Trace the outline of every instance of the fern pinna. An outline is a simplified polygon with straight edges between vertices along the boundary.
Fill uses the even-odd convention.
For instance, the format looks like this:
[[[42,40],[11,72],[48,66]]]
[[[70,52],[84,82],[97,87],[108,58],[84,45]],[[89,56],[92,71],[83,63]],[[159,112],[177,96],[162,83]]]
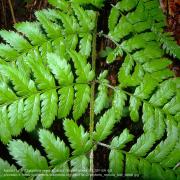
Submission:
[[[179,169],[180,153],[180,133],[179,129],[180,109],[180,81],[168,67],[172,62],[169,57],[180,59],[180,48],[169,34],[163,32],[166,25],[165,18],[159,6],[158,0],[119,0],[117,4],[113,4],[108,19],[109,33],[104,33],[98,26],[98,17],[104,5],[108,3],[101,0],[90,0],[86,1],[76,0],[48,0],[55,8],[36,12],[37,21],[19,23],[14,26],[16,31],[1,30],[0,34],[5,43],[0,43],[0,139],[6,146],[17,165],[12,165],[4,159],[0,159],[0,173],[2,179],[10,179],[13,173],[17,179],[25,179],[30,177],[34,179],[93,179],[96,149],[102,146],[109,149],[109,160],[108,171],[105,175],[109,178],[127,176],[137,176],[146,179],[180,179]],[[114,87],[108,79],[108,70],[106,69],[97,74],[96,61],[103,61],[98,55],[105,54],[107,64],[117,63],[119,70],[117,74],[118,83]],[[38,133],[38,138],[44,150],[38,150],[19,138],[23,129],[29,133]],[[103,53],[97,53],[98,39],[107,39],[115,45],[114,49],[107,47]],[[53,132],[51,128],[55,119],[63,126],[65,136],[59,137]],[[128,120],[131,119],[131,124],[124,128]],[[119,56],[123,61],[117,61]],[[83,118],[87,122],[82,122]]]

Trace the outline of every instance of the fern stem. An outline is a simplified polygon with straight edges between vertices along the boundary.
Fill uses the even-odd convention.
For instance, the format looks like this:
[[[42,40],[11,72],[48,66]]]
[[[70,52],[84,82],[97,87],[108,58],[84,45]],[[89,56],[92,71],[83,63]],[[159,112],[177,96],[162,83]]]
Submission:
[[[12,17],[14,25],[16,22],[16,21],[13,8],[12,5],[11,0],[8,0],[9,5]]]
[[[90,108],[90,121],[89,125],[90,127],[89,126],[90,130],[89,128],[90,134],[90,140],[93,141],[94,122],[94,104],[95,98],[94,100],[95,94],[95,81],[93,81],[91,85],[91,91]],[[95,28],[93,33],[92,50],[92,68],[94,71],[95,73],[96,69],[96,60],[97,56],[96,51],[96,45],[97,31],[97,27],[98,13],[96,13]],[[94,159],[93,148],[90,153],[90,174],[91,172],[90,179],[92,180],[93,178],[93,170],[94,168],[93,157]]]

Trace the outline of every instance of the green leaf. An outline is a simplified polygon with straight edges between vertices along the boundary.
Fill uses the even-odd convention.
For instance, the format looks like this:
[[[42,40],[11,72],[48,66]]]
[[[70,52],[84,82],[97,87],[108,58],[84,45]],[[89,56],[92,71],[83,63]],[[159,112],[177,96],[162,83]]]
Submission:
[[[110,31],[114,31],[113,30],[117,24],[118,23],[118,19],[120,15],[120,11],[115,7],[114,6],[111,10],[108,21],[108,27]]]
[[[38,94],[34,95],[33,95],[27,98],[24,103],[24,111],[23,115],[25,124],[24,125],[26,130],[30,132],[31,131],[35,129],[35,125],[36,126],[39,119],[40,111],[40,95]]]
[[[75,86],[75,90],[76,90],[74,102],[73,111],[73,116],[75,120],[78,120],[80,118],[87,108],[90,101],[90,89],[89,85],[85,84],[78,84],[76,85]]]
[[[175,84],[172,79],[168,79],[170,80],[167,80],[162,83],[161,82],[159,89],[155,92],[157,93],[154,93],[150,100],[150,104],[151,103],[156,106],[161,106],[165,104],[174,94],[176,89],[175,88]],[[164,93],[165,92],[167,93]]]
[[[114,148],[120,149],[124,148],[127,143],[133,140],[134,136],[130,134],[128,129],[124,129],[122,133],[121,133],[119,137],[117,137],[113,138],[112,142],[111,143],[111,147]]]
[[[79,44],[80,52],[81,54],[86,56],[87,58],[89,56],[91,52],[91,48],[92,36],[91,34],[82,34],[81,37],[82,37],[80,41],[80,46]]]
[[[48,0],[49,3],[55,7],[60,9],[61,10],[67,10],[69,7],[69,3],[65,0]]]
[[[66,147],[64,142],[62,141],[57,137],[57,140],[54,135],[47,130],[43,130],[42,128],[39,132],[39,138],[42,145],[44,147],[48,157],[51,161],[50,162],[51,165],[55,166],[60,165],[66,161],[69,157],[69,149]]]
[[[109,172],[110,174],[114,174],[118,176],[121,174],[123,174],[123,165],[124,167],[123,162],[124,157],[121,151],[115,150],[111,150],[109,156]]]
[[[63,118],[67,117],[67,116],[70,112],[73,105],[74,95],[74,90],[72,86],[69,86],[61,88],[58,92],[60,94],[59,101],[58,116],[59,118]]]
[[[94,79],[94,75],[95,75],[93,70],[91,70],[91,66],[87,61],[86,57],[75,51],[70,51],[69,53],[74,63],[76,70],[76,74],[78,77],[76,80],[77,83],[88,83],[88,82],[93,80]]]
[[[44,10],[40,10],[42,11],[36,11],[35,15],[36,15],[37,18],[43,27],[45,31],[46,32],[48,37],[54,39],[59,37],[60,35],[61,37],[61,27],[58,25],[49,20],[47,15],[46,14]]]
[[[0,32],[0,36],[15,49],[19,52],[23,52],[28,50],[32,48],[32,47],[28,41],[26,40],[21,36],[19,34],[12,31],[8,31],[2,30]]]
[[[18,176],[13,176],[13,178],[15,180],[25,180],[25,179],[21,174],[21,173],[17,171],[16,167],[14,165],[10,165],[7,161],[4,161],[4,160],[0,158],[0,178],[3,180],[10,180],[12,179],[12,175],[11,177],[10,175],[12,172],[16,172],[16,175]],[[9,177],[8,175],[9,174]]]
[[[14,88],[17,93],[17,94],[21,96],[30,94],[36,92],[36,89],[33,81],[28,78],[26,74],[26,77],[25,74],[24,74],[15,67],[9,66],[11,65],[4,65],[0,64],[0,72],[6,77],[11,80],[14,86]]]
[[[46,55],[48,56],[47,57],[48,61],[47,60],[48,65],[51,70],[51,71],[55,76],[59,83],[59,85],[65,85],[72,84],[74,79],[71,69],[70,65],[69,65],[65,59],[63,59],[59,58],[56,54],[50,53]]]
[[[115,110],[116,116],[117,120],[120,120],[122,116],[124,107],[125,105],[125,101],[127,100],[127,96],[118,86],[116,90],[114,90],[114,95],[112,103],[112,106]]]
[[[49,72],[48,68],[43,65],[42,60],[42,56],[41,58],[38,51],[34,51],[36,52],[29,55],[28,56],[27,60],[26,61],[27,64],[31,69],[35,78],[35,81],[37,85],[38,89],[46,89],[53,88],[55,87],[55,83],[54,78],[50,72]]]
[[[72,159],[70,163],[71,163],[72,168],[71,173],[72,171],[72,179],[76,179],[78,178],[80,180],[88,180],[89,178],[89,168],[90,164],[89,159],[84,155],[82,155],[77,157],[73,159]]]
[[[6,61],[10,61],[16,59],[19,55],[17,51],[10,46],[6,44],[2,44],[1,42],[0,47],[0,57],[4,58]]]
[[[17,163],[25,169],[29,169],[29,170],[33,169],[37,170],[37,169],[41,170],[45,170],[48,169],[48,165],[46,159],[42,156],[38,150],[34,150],[32,147],[25,142],[20,141],[22,140],[13,140],[8,144],[8,148],[11,156],[15,159]]]
[[[11,138],[11,128],[10,123],[8,118],[8,114],[7,107],[5,106],[3,107],[1,107],[0,110],[0,129],[1,129],[0,133],[0,137],[1,141],[5,144],[9,143],[8,142]]]
[[[14,101],[8,108],[9,114],[8,112],[9,121],[11,129],[11,134],[14,135],[19,135],[24,126],[24,120],[23,116],[24,104],[23,99],[19,99],[21,100]]]
[[[57,107],[58,99],[58,98],[56,90],[50,90],[48,91],[44,92],[46,93],[41,94],[40,98],[42,102],[41,105],[41,120],[43,127],[48,128],[50,127],[55,119],[56,114],[57,116],[58,105]]]
[[[94,18],[96,15],[94,11],[86,11],[76,3],[74,3],[73,2],[72,7],[78,19],[80,25],[83,32],[85,32],[93,30],[93,29],[95,26],[95,20]]]
[[[106,112],[100,119],[98,123],[96,125],[95,132],[93,134],[93,139],[96,141],[101,141],[107,138],[107,136],[111,134],[113,128],[116,122],[115,117],[115,111],[113,108],[107,111]]]
[[[15,26],[16,30],[22,33],[30,40],[33,45],[38,45],[42,44],[42,43],[47,41],[46,38],[42,33],[40,29],[40,24],[36,22],[21,22],[23,23],[19,23],[15,24]]]
[[[145,133],[140,136],[137,140],[136,144],[135,144],[131,147],[130,152],[131,153],[137,156],[145,156],[146,154],[153,145],[155,142],[155,134],[150,132],[149,133]]]
[[[117,57],[117,56],[121,56],[122,58],[123,52],[121,48],[122,47],[116,47],[115,49],[108,54],[107,59],[106,60],[108,64],[109,62],[109,64],[115,61]]]
[[[72,147],[74,151],[73,150],[73,155],[81,155],[87,152],[91,149],[92,145],[92,143],[89,139],[89,133],[85,132],[83,127],[81,126],[77,127],[79,126],[72,120],[65,119],[63,123],[65,131],[66,136],[67,136],[71,146]]]
[[[11,90],[5,82],[1,82],[0,85],[0,104],[3,104],[7,102],[16,100],[17,98],[16,94]]]
[[[108,88],[107,83],[108,85],[109,81],[105,79],[107,75],[108,71],[104,71],[99,75],[98,80],[100,81],[100,85],[98,87],[98,92],[97,96],[95,100],[94,110],[95,114],[99,114],[108,104],[109,103],[108,92]]]
[[[159,162],[163,160],[164,160],[169,153],[173,150],[179,137],[178,128],[176,124],[169,115],[166,120],[167,128],[167,138],[163,141],[161,141],[157,147],[151,152],[150,153],[146,158],[152,162]]]

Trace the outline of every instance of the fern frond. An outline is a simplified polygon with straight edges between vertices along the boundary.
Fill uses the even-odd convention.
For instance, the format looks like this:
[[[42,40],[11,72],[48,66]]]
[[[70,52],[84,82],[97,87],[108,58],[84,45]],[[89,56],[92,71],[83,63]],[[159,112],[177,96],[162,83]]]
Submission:
[[[117,175],[122,174],[123,174],[123,162],[124,158],[123,153],[117,150],[111,150],[109,156],[109,170],[110,168],[109,174]]]
[[[96,125],[95,132],[93,133],[93,137],[96,142],[101,141],[107,138],[107,136],[111,134],[113,128],[116,122],[115,114],[115,110],[113,108],[105,112],[103,116],[101,117],[99,121]]]
[[[5,41],[15,49],[19,52],[24,52],[32,48],[32,47],[28,41],[26,40],[21,36],[19,34],[12,31],[8,31],[2,30],[0,31],[0,35],[3,39]]]
[[[51,90],[49,91],[48,91],[42,94],[41,97],[42,104],[41,105],[41,121],[44,127],[49,128],[54,120],[57,113],[58,107],[57,108],[58,99],[56,90]]]
[[[127,99],[127,98],[126,94],[122,91],[120,90],[122,89],[118,89],[114,91],[114,95],[112,103],[112,107],[115,109],[116,117],[119,121],[120,120],[122,116],[124,107],[125,106],[125,102]]]
[[[60,94],[59,101],[58,116],[59,118],[63,118],[67,117],[67,116],[70,112],[73,105],[74,95],[74,90],[72,86],[69,86],[61,88],[58,92]]]
[[[0,55],[1,53],[0,57],[1,57],[7,61],[11,61],[15,59],[19,56],[19,53],[17,51],[7,44],[0,44]]]
[[[111,142],[111,148],[115,148],[120,149],[124,148],[127,143],[133,140],[134,136],[133,135],[129,133],[128,129],[124,129],[122,133],[121,133],[119,137],[114,137],[112,141]]]
[[[27,131],[31,131],[36,128],[34,127],[36,126],[39,119],[40,111],[40,96],[38,93],[37,95],[33,95],[28,98],[24,101],[24,113],[23,111],[24,123],[25,123],[24,126]]]
[[[100,85],[98,87],[98,92],[97,96],[95,100],[94,110],[95,114],[99,114],[107,105],[109,100],[108,95],[108,87],[104,84],[108,84],[109,82],[109,81],[105,79],[108,73],[108,71],[104,71],[99,75],[98,80],[100,81]]]
[[[42,11],[38,11],[35,13],[36,17],[41,24],[43,28],[47,34],[48,37],[53,39],[57,38],[61,36],[61,27],[58,25],[49,20],[47,16],[43,10]]]
[[[0,129],[1,129],[0,133],[0,137],[3,143],[7,144],[8,142],[11,138],[11,127],[8,117],[7,107],[5,105],[4,107],[0,109]]]
[[[71,143],[71,147],[72,147],[74,151],[73,150],[73,155],[80,155],[85,153],[89,151],[92,147],[92,143],[89,139],[89,133],[85,132],[83,127],[81,126],[77,127],[79,126],[72,120],[65,119],[63,123],[65,131],[66,136],[67,136],[70,143]]]
[[[74,102],[73,111],[73,116],[75,120],[79,119],[85,111],[87,108],[88,104],[90,101],[90,89],[89,85],[83,84],[79,84],[75,85],[75,90],[76,90]]]
[[[70,0],[74,3],[83,4],[91,4],[99,8],[101,8],[104,4],[104,0],[89,0],[85,1],[81,0]]]
[[[162,45],[162,48],[167,52],[165,53],[169,54],[178,59],[180,59],[180,49],[179,45],[175,42],[174,38],[172,37],[170,33],[166,32],[163,33],[161,29],[160,30],[154,26],[153,28],[152,26],[152,31],[155,33],[158,40]]]
[[[48,169],[48,165],[46,159],[42,156],[38,150],[35,150],[25,142],[23,142],[20,140],[13,140],[8,144],[8,148],[11,156],[15,159],[17,163],[25,169],[38,169],[43,170]]]
[[[86,57],[85,57],[79,53],[78,53],[75,51],[70,51],[69,53],[74,63],[76,70],[76,74],[78,77],[76,80],[76,82],[81,83],[87,83],[92,80],[93,80],[95,74],[93,70],[91,70],[91,68],[90,64],[86,62]]]
[[[70,163],[71,163],[72,168],[71,173],[72,171],[72,179],[77,179],[77,178],[81,180],[88,180],[89,178],[89,168],[90,164],[89,159],[84,155],[80,155],[82,156],[78,156],[78,157],[73,159]]]
[[[163,160],[169,153],[169,152],[173,150],[175,146],[179,136],[178,133],[179,135],[178,130],[178,128],[175,122],[169,117],[168,116],[166,121],[167,127],[167,137],[165,141],[160,143],[156,148],[155,150],[150,153],[147,157],[147,159],[148,159],[152,162],[159,162]]]
[[[30,40],[33,45],[39,45],[46,41],[46,37],[44,35],[41,31],[40,26],[40,24],[36,22],[25,22],[16,24],[15,25],[16,30],[22,33]]]
[[[41,129],[39,132],[39,139],[43,147],[44,147],[47,154],[47,157],[51,160],[50,163],[51,165],[56,166],[57,166],[65,162],[69,157],[69,150],[65,145],[63,141],[62,140],[61,142],[59,138],[56,139],[54,135],[47,130],[45,130]]]
[[[18,180],[18,179],[21,180],[25,180],[25,178],[19,173],[21,172],[17,172],[17,170],[15,166],[14,165],[10,165],[7,161],[4,161],[4,160],[0,158],[0,178],[3,180],[10,180],[12,176],[10,176],[12,172],[16,172],[16,175],[18,176],[13,176],[13,179]],[[6,176],[3,175],[7,174],[6,175]],[[9,174],[9,176],[7,175]],[[9,173],[8,172],[9,170]]]
[[[47,54],[47,62],[49,67],[50,67],[51,71],[55,76],[55,77],[58,81],[60,86],[61,85],[65,85],[72,84],[74,80],[73,74],[72,74],[70,65],[69,65],[65,59],[60,59],[56,54],[50,53],[52,54]]]
[[[59,0],[61,1],[55,0],[48,0],[49,3],[55,7],[60,9],[63,10],[67,10],[69,7],[69,3],[65,0]]]

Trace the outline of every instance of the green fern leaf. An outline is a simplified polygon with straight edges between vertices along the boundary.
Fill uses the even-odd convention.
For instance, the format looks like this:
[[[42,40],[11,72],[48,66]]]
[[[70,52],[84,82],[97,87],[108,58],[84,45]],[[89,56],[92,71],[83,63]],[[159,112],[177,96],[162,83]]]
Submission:
[[[95,26],[95,19],[94,19],[96,15],[95,14],[93,11],[85,11],[82,7],[81,8],[78,4],[74,3],[73,2],[72,7],[79,21],[79,23],[81,27],[82,30],[80,31],[87,32],[93,30]],[[92,18],[93,16],[93,20]]]
[[[156,106],[161,106],[165,104],[174,94],[176,89],[175,84],[172,79],[168,80],[167,80],[162,83],[161,83],[159,88],[153,96],[151,97],[150,102],[151,103]],[[164,95],[165,90],[166,92]]]
[[[80,46],[79,44],[80,52],[81,54],[86,56],[87,58],[89,56],[91,52],[91,48],[92,36],[91,34],[81,34],[81,38],[82,37],[80,41]]]
[[[28,41],[26,40],[21,36],[19,34],[12,31],[8,31],[2,30],[0,32],[0,36],[15,49],[19,52],[24,52],[32,48],[32,47]]]
[[[10,80],[11,80],[14,86],[14,88],[18,95],[22,96],[25,95],[30,94],[36,92],[36,89],[33,81],[28,78],[27,76],[23,76],[22,72],[20,71],[16,68],[9,65],[4,65],[0,64],[0,72]]]
[[[112,107],[112,109],[108,110],[100,119],[98,123],[96,125],[95,132],[93,134],[93,139],[98,142],[98,141],[102,141],[102,140],[106,139],[107,136],[111,134],[113,128],[116,122],[115,117],[115,111]]]
[[[48,165],[46,159],[42,156],[41,156],[39,151],[37,150],[35,150],[25,142],[23,142],[20,140],[12,140],[14,141],[10,141],[9,145],[8,143],[8,148],[11,156],[15,159],[17,163],[25,169],[30,169],[28,170],[35,169],[44,170],[48,169]]]
[[[71,147],[74,149],[73,154],[74,155],[79,155],[83,154],[87,152],[91,149],[92,145],[92,143],[89,139],[89,134],[86,132],[84,132],[84,128],[81,126],[78,127],[76,123],[72,120],[65,119],[63,123],[65,131],[66,136],[67,136],[70,143],[71,143]]]
[[[7,61],[11,61],[15,59],[19,56],[18,52],[10,46],[6,44],[2,44],[1,42],[0,47],[0,57],[1,57]]]
[[[124,129],[122,133],[121,133],[119,137],[112,138],[114,139],[111,141],[111,147],[114,148],[120,149],[124,148],[127,143],[133,140],[134,136],[129,133],[128,129]]]
[[[38,93],[37,95],[33,95],[28,98],[24,101],[24,110],[23,114],[25,125],[24,123],[25,128],[27,131],[31,131],[35,129],[35,125],[36,126],[39,119],[40,111],[40,96]]]
[[[11,128],[10,123],[8,117],[7,107],[5,106],[1,108],[0,109],[0,130],[1,128],[0,134],[0,138],[4,144],[7,144],[8,142],[11,138]]]
[[[119,2],[116,4],[116,7],[122,11],[129,11],[136,7],[136,6],[138,2],[138,0],[123,0]]]
[[[41,120],[43,127],[48,128],[49,128],[54,120],[56,115],[57,115],[58,105],[57,107],[58,99],[58,98],[56,90],[50,90],[46,92],[40,95],[42,96],[40,97],[42,102],[41,105],[42,109],[41,107]]]
[[[180,153],[180,143],[178,142],[174,149],[174,150],[171,151],[171,153],[169,153],[169,155],[160,163],[162,166],[172,168],[176,166],[180,160],[179,151]]]
[[[75,120],[78,120],[80,118],[87,108],[88,104],[90,101],[90,87],[88,85],[84,84],[79,84],[75,85],[75,90],[76,90],[74,103],[73,110],[73,116]]]
[[[88,83],[88,82],[93,80],[94,76],[94,71],[91,70],[91,67],[89,63],[87,64],[85,56],[84,56],[80,54],[75,51],[70,51],[69,53],[75,65],[76,70],[76,74],[78,77],[76,80],[77,83]]]
[[[10,165],[7,161],[5,161],[2,159],[0,159],[0,178],[3,180],[8,180],[12,179],[11,173],[13,172],[17,172],[16,173],[17,176],[13,176],[13,179],[18,180],[25,180],[25,178],[18,172],[17,171],[16,167],[14,165]],[[8,173],[8,171],[12,171],[10,172]],[[9,174],[9,176],[7,175]]]
[[[112,102],[112,106],[115,110],[116,114],[116,118],[119,120],[121,119],[123,112],[123,111],[125,104],[126,99],[127,101],[127,97],[126,94],[120,89],[118,89],[114,91],[114,97]]]
[[[37,11],[35,14],[38,20],[41,24],[46,32],[48,37],[54,39],[59,37],[60,35],[61,37],[61,28],[56,24],[49,20],[47,16],[43,10],[41,11]]]
[[[71,71],[71,67],[70,66],[65,59],[61,59],[55,54],[54,54],[50,53],[52,54],[47,54],[47,57],[48,61],[47,61],[49,68],[50,66],[51,71],[55,76],[59,83],[59,85],[65,85],[72,84],[74,79],[73,75]]]
[[[114,6],[111,10],[108,21],[108,27],[110,31],[114,31],[113,30],[117,24],[118,23],[118,19],[120,15],[120,11],[115,7]]]
[[[9,107],[8,110],[9,111],[8,115],[11,128],[11,133],[12,135],[16,135],[20,134],[20,133],[24,126],[24,120],[23,115],[24,103],[22,98],[21,100],[13,102]]]
[[[88,180],[89,178],[89,165],[90,167],[89,159],[84,155],[80,155],[82,156],[79,156],[75,158],[72,160],[71,161],[72,171],[71,169],[72,173],[72,179],[76,179],[78,178],[80,180]]]
[[[119,176],[121,174],[123,174],[123,161],[124,157],[122,153],[123,152],[121,152],[117,150],[111,150],[109,156],[109,174],[112,174],[116,176],[116,175]]]
[[[108,94],[108,87],[105,85],[109,83],[109,81],[105,79],[107,75],[108,71],[105,71],[103,72],[99,75],[98,79],[100,82],[100,86],[99,84],[98,91],[99,91],[97,96],[95,100],[94,110],[95,114],[99,114],[107,105],[109,101]]]
[[[8,87],[6,83],[2,81],[0,84],[0,104],[1,104],[5,103],[9,101],[13,101],[17,99],[17,97],[15,93]]]
[[[57,0],[48,0],[49,3],[55,7],[60,9],[61,10],[67,10],[69,7],[69,3],[65,0],[59,0],[61,1]]]
[[[40,29],[40,24],[36,22],[31,22],[33,23],[27,22],[23,22],[21,23],[15,24],[15,26],[16,30],[22,33],[30,40],[33,45],[39,45],[43,43],[44,42],[46,42],[46,38],[42,33]]]
[[[55,88],[55,82],[53,77],[47,68],[43,65],[42,60],[42,58],[41,60],[38,54],[32,54],[28,56],[28,60],[26,62],[31,69],[35,78],[35,81],[39,90],[44,89]]]
[[[42,145],[44,147],[48,157],[51,161],[50,162],[51,165],[56,166],[61,164],[65,162],[69,157],[69,150],[65,145],[63,141],[59,141],[61,140],[58,138],[56,139],[54,135],[55,134],[50,133],[49,131],[41,129],[39,132],[39,138]]]
[[[167,137],[165,141],[164,142],[162,141],[147,157],[147,159],[151,161],[152,162],[159,162],[163,160],[170,152],[171,151],[173,150],[176,144],[176,140],[177,141],[179,136],[178,135],[178,128],[176,124],[172,119],[173,118],[167,117],[166,123],[167,125]]]
[[[69,114],[71,109],[73,105],[74,95],[74,90],[72,86],[69,86],[61,88],[58,92],[60,95],[59,101],[58,116],[59,118],[63,118],[67,117],[68,113]]]

